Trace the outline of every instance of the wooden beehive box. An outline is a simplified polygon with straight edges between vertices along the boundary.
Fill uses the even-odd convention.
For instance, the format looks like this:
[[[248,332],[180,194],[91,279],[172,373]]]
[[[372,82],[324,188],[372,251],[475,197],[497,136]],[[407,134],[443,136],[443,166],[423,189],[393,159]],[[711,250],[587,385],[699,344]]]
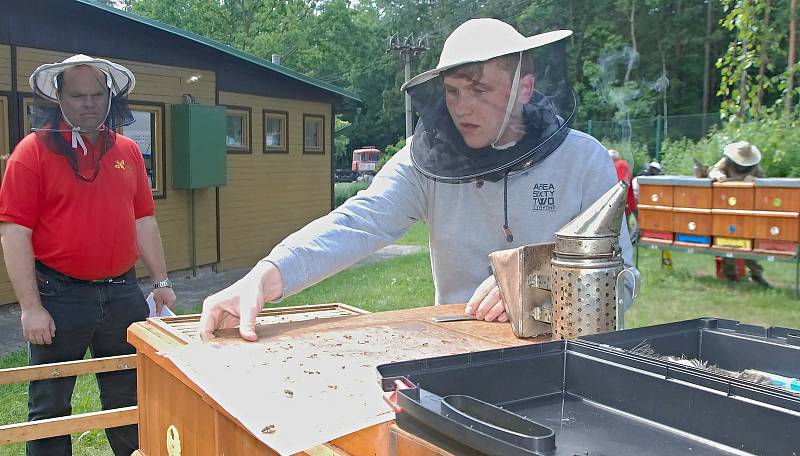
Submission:
[[[680,233],[701,236],[709,236],[713,234],[712,223],[712,216],[711,209],[697,209],[691,208],[675,207],[672,212],[673,216],[673,229],[676,233]]]
[[[212,344],[201,344],[196,341],[198,315],[153,319],[133,324],[128,330],[128,340],[137,350],[137,371],[140,448],[135,456],[170,456],[166,445],[177,436],[180,440],[181,454],[198,456],[245,455],[265,456],[279,454],[265,442],[272,438],[298,439],[302,442],[325,426],[343,426],[351,430],[308,450],[286,452],[299,455],[368,456],[389,454],[390,410],[383,400],[374,376],[376,364],[419,357],[449,355],[549,341],[549,336],[532,339],[515,338],[508,324],[478,321],[435,323],[431,317],[463,313],[464,304],[444,305],[370,314],[349,306],[331,304],[266,310],[259,315],[256,331],[260,341],[248,343],[238,338],[236,329],[216,332],[220,340]],[[350,421],[355,410],[368,401],[379,406],[382,419],[378,424],[357,425]],[[256,418],[265,412],[301,421],[301,426],[292,428],[278,424],[275,430]],[[295,392],[284,389],[281,383],[288,376],[303,376],[294,386]],[[325,370],[314,366],[323,359],[336,361],[333,370]],[[187,354],[195,358],[188,373],[177,366],[187,366]],[[361,342],[359,334],[383,334]],[[279,406],[276,397],[291,404],[291,408]],[[321,383],[322,391],[311,388],[312,383]],[[352,391],[351,400],[339,396]],[[243,388],[244,384],[258,385],[256,389]],[[332,401],[341,405],[331,408]]]
[[[755,238],[770,241],[779,241],[798,242],[800,231],[799,214],[795,212],[758,211],[753,213],[755,228]]]
[[[755,180],[755,209],[761,211],[800,212],[800,179],[796,178],[764,178]]]
[[[756,216],[750,211],[743,211],[720,209],[712,209],[712,225],[713,235],[727,238],[750,239],[754,239],[756,231]]]
[[[712,208],[716,209],[739,210],[753,210],[755,197],[754,184],[751,182],[740,182],[714,182],[712,189]]]
[[[678,208],[712,209],[712,180],[707,178],[700,178],[676,176],[673,180],[673,207]]]
[[[167,447],[168,440],[180,440],[181,454],[190,454],[200,456],[213,456],[223,454],[265,456],[278,455],[240,425],[236,417],[231,416],[208,395],[194,384],[166,358],[159,354],[178,346],[185,345],[196,339],[199,315],[186,315],[159,319],[151,318],[145,322],[133,324],[129,330],[128,341],[137,348],[137,377],[140,448],[135,456],[172,456]],[[363,315],[366,311],[340,304],[329,304],[264,310],[258,316],[256,324],[262,326]],[[250,397],[244,393],[243,398]]]
[[[638,203],[643,205],[650,206],[673,207],[673,181],[672,176],[638,176],[639,190],[639,196]]]
[[[676,234],[676,243],[681,244],[679,240],[684,234],[705,244],[710,243],[710,238],[704,239],[712,234],[712,217],[711,213],[712,195],[712,179],[677,176],[672,178],[673,188],[673,230]]]
[[[638,176],[639,189],[638,212],[637,221],[640,229],[644,231],[649,231],[672,232],[673,220],[672,210],[673,200],[673,181],[671,176]]]
[[[638,205],[638,211],[639,217],[638,221],[640,229],[645,230],[672,232],[673,230],[673,215],[672,208],[668,207],[643,205]]]

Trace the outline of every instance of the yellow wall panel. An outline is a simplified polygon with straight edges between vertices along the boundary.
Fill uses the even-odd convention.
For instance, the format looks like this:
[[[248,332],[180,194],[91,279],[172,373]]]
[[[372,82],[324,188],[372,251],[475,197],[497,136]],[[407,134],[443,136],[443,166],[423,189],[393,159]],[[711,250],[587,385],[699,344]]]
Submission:
[[[10,47],[9,45],[0,45],[0,91],[9,92],[11,91],[11,70]]]
[[[251,111],[252,131],[251,154],[232,154],[228,156],[228,184],[220,190],[220,269],[250,266],[263,257],[284,237],[315,219],[329,212],[331,197],[331,108],[330,104],[220,92],[218,101],[224,105],[249,107]],[[287,133],[288,154],[264,154],[264,141],[263,110],[288,112]],[[322,115],[325,119],[325,155],[303,154],[303,114]]]

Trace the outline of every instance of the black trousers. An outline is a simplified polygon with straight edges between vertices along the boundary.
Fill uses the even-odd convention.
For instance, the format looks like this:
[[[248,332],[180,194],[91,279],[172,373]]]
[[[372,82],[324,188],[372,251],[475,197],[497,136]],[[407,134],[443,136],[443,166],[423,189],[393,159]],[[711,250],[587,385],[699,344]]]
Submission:
[[[134,269],[110,283],[76,282],[37,264],[37,282],[42,303],[54,320],[56,328],[55,337],[51,345],[29,345],[29,365],[81,360],[89,348],[93,357],[103,357],[135,353],[135,349],[126,342],[126,331],[129,325],[147,318],[149,311],[144,297],[136,281]],[[76,379],[74,376],[30,382],[29,388],[29,421],[71,415],[71,399]],[[126,370],[96,374],[103,410],[136,405],[136,370]],[[128,456],[138,448],[138,425],[131,425],[106,429],[106,435],[116,456]],[[27,442],[28,456],[59,456],[72,454],[71,439],[68,435]]]

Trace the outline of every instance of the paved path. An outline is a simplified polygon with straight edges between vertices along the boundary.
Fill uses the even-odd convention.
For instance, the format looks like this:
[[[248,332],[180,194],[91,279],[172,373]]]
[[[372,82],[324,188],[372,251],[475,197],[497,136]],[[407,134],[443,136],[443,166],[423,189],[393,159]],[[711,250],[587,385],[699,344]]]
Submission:
[[[179,297],[177,305],[176,313],[187,313],[200,306],[204,298],[231,285],[246,274],[251,268],[243,268],[219,273],[207,272],[199,272],[197,277],[172,277],[176,293]],[[22,336],[20,320],[20,311],[18,305],[0,305],[0,356],[25,348],[25,342]],[[424,247],[412,245],[390,245],[378,251],[372,255],[360,261],[357,265],[368,264],[422,251]],[[141,284],[144,293],[149,293],[151,284],[147,281]]]

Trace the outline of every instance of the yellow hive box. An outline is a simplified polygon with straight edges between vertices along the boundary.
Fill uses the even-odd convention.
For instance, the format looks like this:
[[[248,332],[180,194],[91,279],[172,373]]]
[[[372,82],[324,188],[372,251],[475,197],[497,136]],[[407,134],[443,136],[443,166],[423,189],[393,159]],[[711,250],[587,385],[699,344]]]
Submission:
[[[742,239],[730,238],[715,236],[713,243],[713,247],[728,248],[751,251],[752,249],[752,240],[748,239]]]

